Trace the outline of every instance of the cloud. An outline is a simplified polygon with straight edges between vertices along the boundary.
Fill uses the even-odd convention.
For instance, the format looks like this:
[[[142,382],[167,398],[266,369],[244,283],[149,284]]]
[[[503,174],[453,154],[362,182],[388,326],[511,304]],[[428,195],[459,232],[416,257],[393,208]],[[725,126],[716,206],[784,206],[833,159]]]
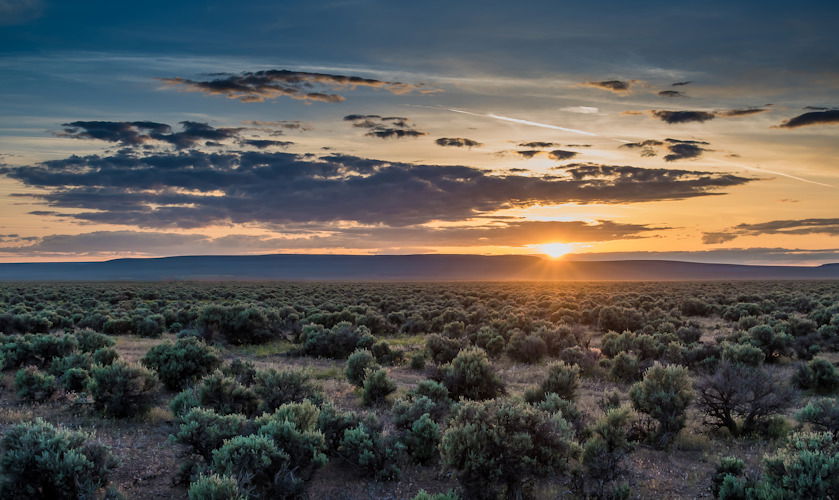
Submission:
[[[664,97],[676,98],[679,97],[687,97],[687,95],[680,91],[668,90],[663,90],[658,92],[658,95]]]
[[[768,234],[797,235],[822,234],[832,236],[839,236],[839,218],[811,218],[807,219],[779,220],[751,224],[743,223],[721,232],[711,232],[703,234],[703,242],[711,244],[729,241],[741,236],[755,236]]]
[[[558,149],[548,152],[548,157],[555,160],[567,160],[573,158],[579,154],[573,151],[561,150]]]
[[[241,123],[249,126],[275,128],[290,130],[305,131],[310,130],[310,127],[297,120],[279,120],[275,121],[253,120],[246,120]],[[281,129],[274,132],[282,133]]]
[[[41,16],[43,12],[44,6],[42,0],[0,0],[0,25],[13,25],[25,23]]]
[[[789,119],[781,123],[778,127],[783,128],[796,128],[806,126],[829,124],[834,124],[839,123],[839,109],[829,109],[831,110],[817,111],[813,111],[802,114]]]
[[[684,86],[688,85],[692,83],[691,81],[678,81],[680,82],[675,82],[670,85],[672,86]]]
[[[364,135],[383,139],[392,138],[417,137],[428,134],[422,131],[417,130],[413,124],[409,123],[409,119],[405,117],[389,116],[384,117],[379,115],[371,114],[364,115],[360,114],[351,114],[344,117],[342,120],[352,122],[353,127],[364,128],[369,129]]]
[[[595,107],[583,106],[569,106],[560,108],[560,111],[570,112],[574,113],[583,114],[596,114],[599,112],[599,108]]]
[[[588,261],[609,260],[649,260],[654,259],[712,263],[787,265],[812,265],[820,263],[832,263],[839,262],[839,249],[808,249],[755,247],[751,248],[718,249],[703,251],[680,251],[660,252],[656,251],[638,252],[618,252],[578,254],[571,254],[564,256],[568,260],[584,260]]]
[[[458,221],[508,208],[567,203],[627,203],[682,199],[723,194],[720,190],[756,180],[727,173],[588,164],[570,164],[551,175],[540,176],[497,173],[467,166],[400,163],[342,155],[321,156],[255,151],[211,153],[192,150],[183,152],[76,156],[31,165],[0,168],[0,173],[29,187],[41,188],[40,192],[14,195],[42,199],[50,209],[71,220],[152,227],[175,227],[190,228],[229,223],[276,224],[339,221],[400,226],[426,223],[437,220]]]
[[[334,74],[305,72],[285,70],[266,70],[234,74],[226,74],[213,80],[199,81],[177,77],[159,79],[166,84],[186,91],[199,92],[211,95],[219,95],[244,102],[259,102],[280,97],[287,97],[299,100],[325,102],[340,102],[345,100],[344,96],[333,92],[338,89],[347,90],[354,90],[359,87],[382,89],[395,94],[405,94],[413,92],[433,92],[438,90],[428,88],[421,84],[413,84]]]
[[[642,157],[653,157],[658,155],[658,149],[663,149],[669,152],[664,157],[665,161],[674,161],[682,159],[695,158],[701,156],[705,151],[712,151],[701,146],[710,144],[706,141],[694,140],[684,140],[668,138],[663,141],[652,139],[631,143],[626,143],[620,146],[621,148],[634,149],[639,149]]]
[[[641,224],[627,224],[604,220],[594,222],[578,221],[520,221],[495,221],[491,224],[441,227],[416,226],[404,227],[353,227],[337,228],[328,226],[299,228],[268,235],[251,235],[233,234],[222,237],[212,237],[206,235],[151,231],[99,231],[77,234],[59,234],[40,237],[16,238],[5,241],[0,234],[0,254],[13,254],[33,256],[82,255],[118,255],[122,254],[153,255],[248,254],[307,249],[342,248],[366,250],[387,247],[435,246],[439,247],[498,246],[522,248],[532,245],[561,241],[566,242],[587,242],[642,238],[653,232],[671,229]]]
[[[255,147],[259,149],[264,149],[272,147],[286,148],[296,143],[289,141],[283,141],[260,139],[247,139],[240,141],[240,144]]]
[[[557,146],[561,146],[561,144],[551,142],[535,141],[530,142],[518,143],[518,147],[532,148],[530,149],[537,148],[545,148]]]
[[[581,84],[585,86],[606,90],[617,93],[624,93],[629,92],[631,85],[634,81],[610,80],[603,81],[592,81]]]
[[[543,152],[539,150],[516,150],[515,153],[527,159],[530,159]]]
[[[749,108],[725,110],[718,110],[713,112],[688,110],[682,111],[654,110],[647,111],[650,115],[663,121],[669,124],[677,124],[693,122],[697,122],[702,123],[706,121],[712,120],[717,117],[737,117],[755,114],[767,111],[768,109],[764,107],[762,108]],[[633,111],[628,114],[635,114]]]
[[[716,114],[703,111],[678,111],[656,110],[651,110],[649,114],[669,124],[677,124],[693,122],[698,122],[700,123],[714,119]]]
[[[238,138],[244,128],[216,128],[205,123],[186,121],[179,122],[183,130],[174,133],[170,125],[162,123],[147,121],[121,122],[107,121],[76,121],[63,124],[64,130],[55,134],[62,137],[99,140],[118,143],[127,147],[141,146],[158,142],[167,143],[178,149],[188,148],[208,142],[218,142]]]
[[[440,146],[459,147],[478,147],[484,145],[477,141],[471,139],[458,137],[456,138],[439,138],[435,140],[435,143]]]

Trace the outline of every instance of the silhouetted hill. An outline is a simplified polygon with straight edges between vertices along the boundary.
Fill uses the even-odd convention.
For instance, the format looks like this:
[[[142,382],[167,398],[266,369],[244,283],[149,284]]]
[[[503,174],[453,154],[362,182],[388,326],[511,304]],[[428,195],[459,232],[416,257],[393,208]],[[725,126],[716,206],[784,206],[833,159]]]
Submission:
[[[595,261],[574,261],[550,260],[534,256],[426,255],[327,255],[278,254],[255,256],[188,256],[141,259],[119,259],[101,262],[63,263],[22,263],[0,264],[0,281],[25,280],[57,281],[66,280],[297,280],[428,280],[435,281],[458,280],[759,280],[782,279],[839,279],[839,264],[829,264],[816,267],[734,265],[655,260]]]

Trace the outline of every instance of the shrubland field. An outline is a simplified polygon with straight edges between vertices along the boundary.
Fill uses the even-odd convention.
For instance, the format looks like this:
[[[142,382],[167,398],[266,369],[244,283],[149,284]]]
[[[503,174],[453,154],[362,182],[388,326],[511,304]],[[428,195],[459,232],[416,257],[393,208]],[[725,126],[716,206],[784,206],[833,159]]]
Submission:
[[[8,283],[0,285],[0,360],[3,390],[0,400],[0,498],[176,498],[209,499],[272,498],[396,499],[595,498],[837,498],[839,494],[839,370],[839,282],[577,283]]]

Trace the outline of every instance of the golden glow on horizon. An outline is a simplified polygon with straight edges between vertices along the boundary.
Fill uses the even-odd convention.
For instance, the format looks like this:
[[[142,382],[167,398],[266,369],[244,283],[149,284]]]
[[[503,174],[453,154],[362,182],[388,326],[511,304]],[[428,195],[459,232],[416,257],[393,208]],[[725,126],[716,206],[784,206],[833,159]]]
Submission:
[[[571,244],[554,242],[545,244],[535,245],[532,247],[554,259],[559,258],[573,251],[575,247]]]

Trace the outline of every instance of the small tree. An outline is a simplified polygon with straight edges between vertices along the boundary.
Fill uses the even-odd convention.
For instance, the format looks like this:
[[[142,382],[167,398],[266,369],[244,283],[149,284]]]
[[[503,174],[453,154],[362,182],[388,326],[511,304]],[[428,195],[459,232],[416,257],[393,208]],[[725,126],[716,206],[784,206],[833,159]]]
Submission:
[[[794,394],[786,383],[778,377],[770,374],[767,369],[723,362],[715,373],[701,378],[696,384],[698,406],[705,415],[705,424],[717,428],[727,428],[733,437],[754,432],[772,416],[780,413],[791,405]]]
[[[464,402],[455,411],[442,438],[441,451],[444,462],[458,472],[460,483],[468,498],[494,498],[505,489],[509,498],[518,498],[521,494],[526,478],[564,471],[567,461],[577,455],[578,448],[572,440],[571,427],[557,414],[550,414],[520,402],[500,400],[483,402]]]
[[[688,369],[678,365],[663,365],[656,363],[645,372],[643,380],[633,385],[630,390],[630,398],[635,409],[648,415],[658,422],[657,432],[654,438],[657,446],[666,447],[684,426],[686,410],[693,398],[693,393]]]

